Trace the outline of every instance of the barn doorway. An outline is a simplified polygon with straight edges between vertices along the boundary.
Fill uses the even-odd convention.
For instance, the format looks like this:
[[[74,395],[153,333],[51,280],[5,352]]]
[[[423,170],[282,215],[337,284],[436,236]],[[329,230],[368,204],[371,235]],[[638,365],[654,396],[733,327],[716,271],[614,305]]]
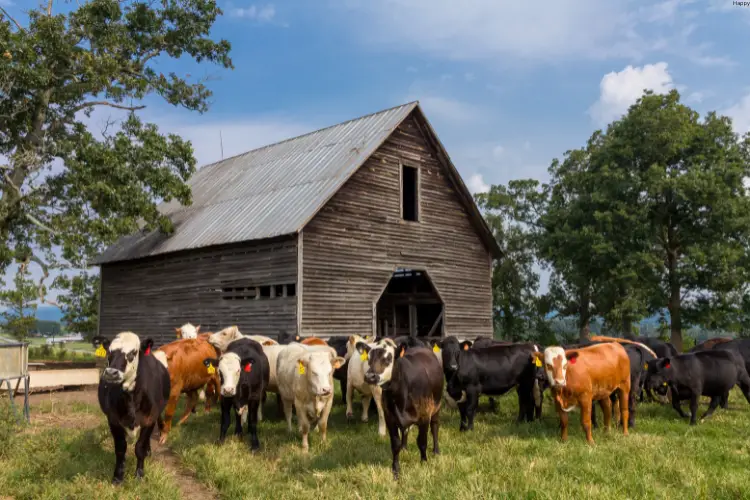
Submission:
[[[378,336],[395,335],[406,335],[423,338],[432,337],[442,337],[444,330],[444,304],[426,272],[421,270],[405,269],[396,269],[376,305],[376,331]]]

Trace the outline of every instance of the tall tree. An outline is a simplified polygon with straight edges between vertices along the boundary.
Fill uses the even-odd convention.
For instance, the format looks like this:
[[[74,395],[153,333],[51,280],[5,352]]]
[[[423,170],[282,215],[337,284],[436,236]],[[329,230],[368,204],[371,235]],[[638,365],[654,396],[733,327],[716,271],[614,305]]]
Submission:
[[[638,194],[636,201],[629,204],[630,211],[648,231],[650,249],[660,264],[658,271],[660,282],[653,290],[654,298],[669,309],[671,323],[671,341],[678,349],[682,348],[683,321],[697,297],[706,294],[728,293],[747,281],[748,273],[746,258],[750,233],[750,198],[742,181],[750,175],[750,140],[741,141],[733,131],[730,119],[709,112],[702,121],[697,112],[682,104],[677,90],[664,95],[658,95],[648,92],[631,107],[625,116],[608,127],[606,146],[608,167],[620,169],[629,186],[618,191]]]
[[[14,279],[14,288],[0,291],[0,304],[4,309],[0,316],[4,321],[3,329],[18,340],[24,341],[34,329],[36,324],[35,314],[37,306],[35,302],[37,295],[37,289],[35,283],[31,280],[28,268],[30,262],[26,261],[20,264]]]
[[[209,31],[221,12],[214,0],[161,0],[155,3],[136,0],[93,0],[66,5],[63,12],[55,12],[53,0],[42,7],[26,11],[22,19],[0,6],[0,246],[0,272],[14,259],[40,265],[45,279],[51,267],[84,268],[94,255],[119,237],[142,228],[172,231],[170,221],[156,210],[156,202],[174,200],[188,205],[192,198],[186,182],[195,168],[192,146],[178,136],[161,134],[155,125],[143,121],[138,115],[147,105],[161,101],[190,110],[204,112],[211,93],[202,82],[185,75],[159,72],[169,58],[215,63],[224,68],[232,68],[227,40],[212,41]],[[96,108],[108,108],[127,113],[121,123],[108,122],[99,135],[88,128],[87,119]],[[44,280],[37,285],[40,296],[45,294]],[[76,283],[62,280],[59,284],[72,286]]]

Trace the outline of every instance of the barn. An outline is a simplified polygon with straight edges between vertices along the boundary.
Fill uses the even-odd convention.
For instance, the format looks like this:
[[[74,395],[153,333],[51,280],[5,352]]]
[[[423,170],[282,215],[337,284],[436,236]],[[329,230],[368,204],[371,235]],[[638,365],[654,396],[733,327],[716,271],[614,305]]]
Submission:
[[[95,260],[101,271],[99,334],[110,337],[126,329],[163,343],[174,339],[174,328],[188,321],[209,332],[235,324],[245,333],[274,336],[282,331],[319,336],[362,334],[406,334],[423,337],[492,335],[492,259],[501,257],[500,249],[467,188],[417,102],[412,102],[237,155],[200,168],[190,180],[194,203],[187,208],[175,202],[163,203],[158,208],[174,222],[175,231],[168,236],[158,231],[133,234],[119,240]]]

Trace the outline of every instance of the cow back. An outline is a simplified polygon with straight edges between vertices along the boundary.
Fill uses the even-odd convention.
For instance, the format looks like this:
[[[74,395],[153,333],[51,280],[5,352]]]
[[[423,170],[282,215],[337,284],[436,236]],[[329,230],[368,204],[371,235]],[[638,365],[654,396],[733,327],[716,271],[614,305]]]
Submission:
[[[219,351],[208,342],[208,337],[211,333],[200,334],[197,339],[184,339],[175,341],[159,348],[166,355],[168,364],[167,369],[173,386],[181,385],[183,392],[199,389],[214,378],[218,386],[218,374],[209,375],[203,362],[206,358],[219,358]]]
[[[567,369],[565,391],[574,393],[589,392],[595,389],[599,392],[606,393],[607,396],[626,381],[628,386],[630,381],[631,365],[630,359],[625,348],[618,343],[609,342],[571,350],[565,350],[567,356],[577,352],[577,357],[574,362],[568,362]]]

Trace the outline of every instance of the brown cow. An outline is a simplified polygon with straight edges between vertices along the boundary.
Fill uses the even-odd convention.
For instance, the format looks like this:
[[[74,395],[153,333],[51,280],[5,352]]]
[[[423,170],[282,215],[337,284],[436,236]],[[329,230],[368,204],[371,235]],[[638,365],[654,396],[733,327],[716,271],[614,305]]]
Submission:
[[[159,417],[160,440],[161,444],[165,443],[172,424],[172,419],[175,412],[178,400],[182,393],[187,393],[187,401],[184,413],[177,425],[184,423],[187,419],[198,401],[199,391],[206,385],[206,401],[205,412],[209,411],[211,403],[215,403],[218,395],[219,381],[217,373],[209,374],[202,360],[208,358],[219,358],[219,352],[207,341],[211,333],[204,333],[193,339],[184,339],[175,341],[159,348],[156,352],[162,352],[166,355],[171,387],[169,401],[166,406],[163,419]]]
[[[303,339],[300,343],[304,345],[313,346],[328,346],[328,344],[325,340],[315,337],[308,337]]]
[[[610,398],[611,393],[617,390],[619,402],[623,434],[628,436],[628,395],[630,391],[630,362],[626,350],[618,343],[605,343],[578,349],[565,350],[561,347],[547,347],[543,353],[533,352],[532,359],[536,362],[542,362],[550,385],[561,425],[562,440],[566,442],[568,433],[568,413],[576,407],[580,407],[582,424],[588,443],[594,444],[591,431],[591,413],[593,401],[598,401],[603,411],[605,430],[610,428],[612,405]]]

